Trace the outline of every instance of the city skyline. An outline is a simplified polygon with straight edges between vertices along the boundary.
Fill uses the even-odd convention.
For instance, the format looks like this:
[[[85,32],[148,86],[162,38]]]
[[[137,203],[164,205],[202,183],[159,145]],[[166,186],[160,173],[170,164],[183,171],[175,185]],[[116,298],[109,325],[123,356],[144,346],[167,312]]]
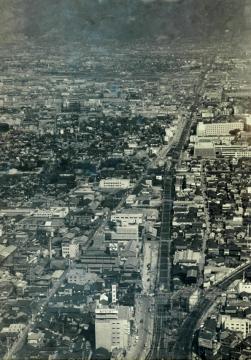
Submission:
[[[249,360],[251,356],[251,86],[250,2],[245,0],[0,0],[0,358],[6,360],[30,360],[34,359],[77,360]]]

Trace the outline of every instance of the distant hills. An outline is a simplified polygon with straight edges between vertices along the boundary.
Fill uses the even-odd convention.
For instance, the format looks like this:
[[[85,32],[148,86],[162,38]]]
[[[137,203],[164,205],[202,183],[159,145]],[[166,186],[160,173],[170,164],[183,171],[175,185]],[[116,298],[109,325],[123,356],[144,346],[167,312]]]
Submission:
[[[85,39],[96,41],[101,41],[107,39],[116,39],[120,41],[130,41],[140,39],[153,39],[157,37],[165,37],[171,40],[180,37],[194,36],[200,38],[206,38],[210,36],[219,36],[227,30],[239,31],[243,23],[244,6],[245,0],[0,0],[0,42],[6,42],[26,38],[38,41],[42,40],[50,42],[67,42]]]

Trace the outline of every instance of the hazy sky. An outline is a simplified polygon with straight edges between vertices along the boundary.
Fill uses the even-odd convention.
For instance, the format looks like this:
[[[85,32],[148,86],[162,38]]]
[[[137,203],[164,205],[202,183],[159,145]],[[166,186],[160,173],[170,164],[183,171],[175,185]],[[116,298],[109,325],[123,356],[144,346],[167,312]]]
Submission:
[[[216,33],[220,34],[228,28],[234,28],[240,21],[242,14],[242,4],[247,0],[0,0],[0,41],[6,41],[23,37],[34,39],[48,39],[48,41],[64,41],[79,40],[83,38],[99,39],[114,38],[121,40],[134,40],[142,37],[146,39],[162,36],[169,38],[188,36],[192,35],[205,37]]]

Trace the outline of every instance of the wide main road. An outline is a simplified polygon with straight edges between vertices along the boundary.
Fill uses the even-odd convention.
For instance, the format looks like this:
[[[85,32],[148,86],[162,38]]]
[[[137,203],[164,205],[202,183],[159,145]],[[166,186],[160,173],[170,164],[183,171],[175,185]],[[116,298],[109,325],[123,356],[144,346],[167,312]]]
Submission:
[[[182,151],[187,140],[190,134],[191,127],[193,123],[195,113],[200,102],[200,96],[202,95],[204,87],[204,81],[208,72],[210,71],[214,62],[214,57],[213,57],[200,75],[197,85],[195,86],[193,102],[192,102],[190,115],[187,118],[185,126],[183,128],[178,141],[170,150],[166,155],[172,157],[172,165],[169,170],[165,172],[162,220],[161,229],[159,258],[158,273],[158,278],[156,286],[155,316],[153,337],[152,340],[152,347],[146,358],[148,360],[165,360],[170,358],[171,352],[169,340],[166,331],[165,331],[168,325],[166,321],[168,309],[167,306],[167,300],[171,295],[171,260],[170,256],[171,238],[172,201],[174,195],[172,190],[175,173],[175,164],[179,162]],[[207,306],[207,300],[205,300],[205,306]],[[189,333],[184,336],[189,337]]]
[[[160,238],[160,243],[158,259],[158,275],[155,292],[158,294],[155,300],[155,311],[153,335],[151,348],[146,358],[147,359],[160,359],[166,357],[168,350],[168,338],[166,332],[163,331],[166,327],[167,310],[166,301],[167,294],[171,292],[171,260],[170,256],[171,248],[171,233],[170,229],[171,225],[172,196],[173,178],[173,166],[169,170],[165,169],[164,187],[162,211],[162,218]]]
[[[173,170],[172,168],[169,170],[165,170],[164,189],[163,197],[162,214],[161,230],[160,239],[160,244],[158,266],[158,283],[157,285],[161,291],[162,290],[171,291],[171,261],[170,257],[171,247],[171,233],[170,229],[171,225],[172,198],[173,176]]]

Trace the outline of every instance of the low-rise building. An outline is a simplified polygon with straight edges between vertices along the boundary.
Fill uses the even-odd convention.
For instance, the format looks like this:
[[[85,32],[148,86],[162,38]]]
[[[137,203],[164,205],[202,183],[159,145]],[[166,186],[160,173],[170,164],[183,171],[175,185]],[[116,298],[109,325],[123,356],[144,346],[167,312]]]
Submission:
[[[106,179],[102,179],[99,184],[100,189],[103,190],[109,190],[126,189],[130,188],[130,180],[128,179],[112,178],[108,178]]]
[[[185,250],[177,250],[175,253],[173,262],[175,266],[177,264],[183,265],[190,266],[196,265],[200,262],[201,258],[201,256],[200,252],[191,250],[192,249],[189,249]]]

